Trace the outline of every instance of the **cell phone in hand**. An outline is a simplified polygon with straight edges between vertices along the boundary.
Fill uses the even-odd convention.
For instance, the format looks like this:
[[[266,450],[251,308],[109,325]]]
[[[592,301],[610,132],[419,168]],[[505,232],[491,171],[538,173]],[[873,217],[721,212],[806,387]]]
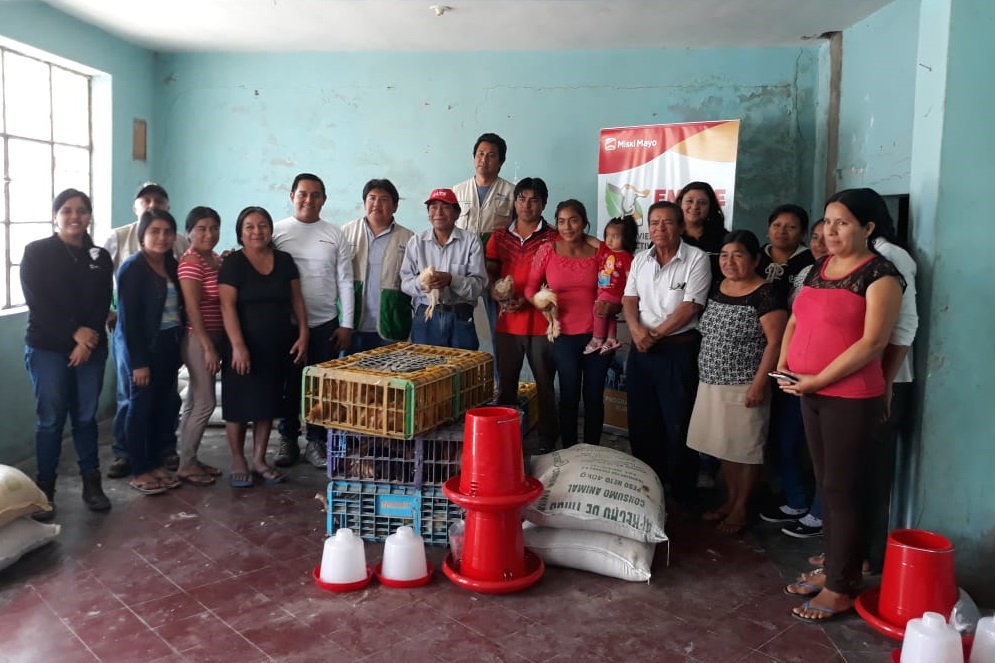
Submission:
[[[798,377],[784,372],[776,371],[772,371],[768,373],[769,376],[778,380],[783,380],[795,384],[801,380]]]

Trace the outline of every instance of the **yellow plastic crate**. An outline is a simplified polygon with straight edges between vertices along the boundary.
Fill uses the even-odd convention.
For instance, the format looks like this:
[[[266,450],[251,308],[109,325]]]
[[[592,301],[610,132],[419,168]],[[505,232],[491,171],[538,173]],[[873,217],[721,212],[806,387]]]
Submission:
[[[535,383],[531,382],[519,382],[518,391],[518,395],[519,405],[523,412],[522,427],[522,432],[523,436],[537,426],[539,414],[537,396],[537,387]]]
[[[407,343],[397,344],[306,367],[302,380],[302,412],[307,422],[321,426],[397,439],[409,439],[455,419],[468,409],[489,401],[493,389],[493,361],[490,354]]]

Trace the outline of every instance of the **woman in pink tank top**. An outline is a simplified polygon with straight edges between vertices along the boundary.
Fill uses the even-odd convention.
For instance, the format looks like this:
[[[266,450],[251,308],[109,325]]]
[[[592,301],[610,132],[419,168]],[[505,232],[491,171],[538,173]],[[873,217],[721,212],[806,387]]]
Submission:
[[[805,429],[817,485],[824,502],[825,564],[825,587],[792,612],[797,619],[810,622],[827,620],[850,611],[862,580],[861,568],[864,548],[863,508],[870,479],[867,460],[875,426],[884,413],[885,384],[880,355],[886,347],[898,317],[904,282],[896,267],[870,249],[867,242],[875,227],[875,204],[868,190],[847,190],[832,196],[825,209],[824,236],[830,255],[818,261],[807,276],[795,301],[785,333],[777,369],[792,378],[779,380],[779,386],[787,393],[800,395]]]
[[[603,389],[612,354],[584,354],[584,349],[592,338],[594,310],[598,289],[597,242],[590,242],[586,231],[589,225],[586,209],[581,202],[571,199],[557,204],[555,218],[560,240],[543,245],[537,251],[526,287],[525,296],[530,302],[544,283],[557,295],[557,310],[561,331],[552,345],[560,387],[559,420],[560,433],[563,449],[578,443],[579,402],[584,397],[584,422],[583,443],[599,445],[604,419]]]

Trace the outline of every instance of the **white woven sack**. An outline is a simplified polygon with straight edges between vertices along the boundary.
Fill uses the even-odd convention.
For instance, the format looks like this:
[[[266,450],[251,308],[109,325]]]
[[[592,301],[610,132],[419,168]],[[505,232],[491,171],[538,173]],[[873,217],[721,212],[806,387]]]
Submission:
[[[18,469],[5,465],[0,465],[0,527],[20,517],[41,511],[50,511],[51,507],[45,495],[29,477]]]
[[[545,490],[539,499],[524,509],[524,519],[537,525],[548,527],[597,531],[639,541],[654,543],[668,540],[664,528],[666,516],[661,482],[654,471],[645,463],[624,452],[600,446],[579,444],[567,449],[531,458],[531,474],[543,483]]]
[[[61,527],[56,524],[43,524],[35,521],[29,517],[22,517],[0,527],[0,570],[12,565],[25,554],[53,540],[59,534]]]
[[[632,582],[649,582],[651,575],[651,568],[657,544],[632,540],[612,534],[582,530],[547,528],[525,523],[524,530],[525,545],[548,565],[577,569]]]

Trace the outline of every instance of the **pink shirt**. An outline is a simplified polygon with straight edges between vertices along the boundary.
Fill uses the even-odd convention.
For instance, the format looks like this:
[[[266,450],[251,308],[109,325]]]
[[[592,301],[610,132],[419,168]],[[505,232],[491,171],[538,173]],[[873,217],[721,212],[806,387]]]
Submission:
[[[791,371],[803,374],[817,374],[863,336],[866,311],[866,288],[877,279],[886,276],[898,276],[897,270],[884,258],[874,256],[840,279],[825,278],[825,268],[830,259],[824,259],[813,267],[795,301],[792,310],[795,320],[795,330],[788,349],[787,364]],[[876,397],[884,394],[885,384],[880,357],[875,357],[860,369],[817,392],[821,395],[857,399]]]
[[[556,243],[547,243],[540,247],[535,256],[526,286],[525,295],[531,299],[538,291],[543,283],[556,293],[558,305],[558,317],[561,327],[561,333],[565,335],[574,335],[587,334],[593,332],[593,308],[597,294],[598,259],[595,255],[588,258],[571,258],[558,255],[554,249]]]

